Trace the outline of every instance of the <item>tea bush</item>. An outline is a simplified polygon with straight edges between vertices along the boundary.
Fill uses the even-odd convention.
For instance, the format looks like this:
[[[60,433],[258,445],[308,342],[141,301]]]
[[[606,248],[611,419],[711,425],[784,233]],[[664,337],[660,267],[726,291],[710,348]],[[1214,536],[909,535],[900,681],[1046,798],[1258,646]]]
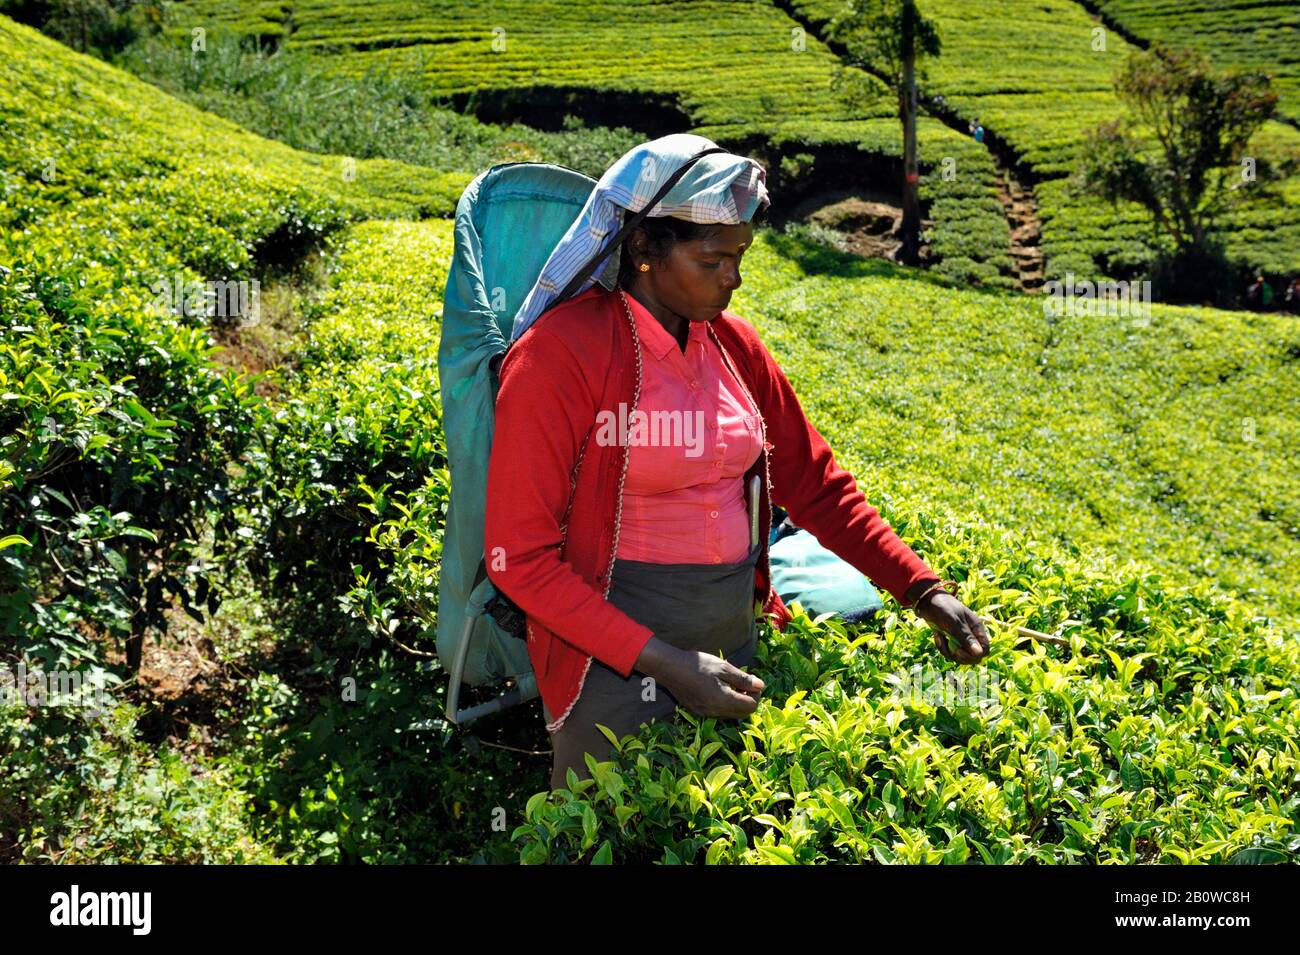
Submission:
[[[0,555],[0,631],[25,637],[23,650],[49,667],[100,663],[99,644],[77,625],[90,620],[126,645],[130,664],[138,664],[141,641],[147,627],[162,627],[163,590],[180,597],[193,614],[216,608],[219,599],[209,569],[194,561],[201,523],[220,510],[229,493],[226,465],[241,454],[257,421],[256,402],[249,384],[213,365],[205,330],[155,315],[127,290],[78,286],[76,276],[18,266],[0,269],[0,377],[5,477],[0,478],[0,523],[16,542]],[[98,294],[100,303],[82,304]]]
[[[217,359],[206,315],[176,309],[157,291],[214,280],[258,280],[268,257],[305,247],[356,218],[450,210],[467,177],[436,175],[386,160],[357,162],[350,177],[343,158],[301,154],[174,100],[141,81],[0,16],[0,507],[0,652],[9,671],[20,662],[79,674],[121,688],[123,667],[111,644],[167,626],[161,612],[175,597],[200,621],[218,609],[230,568],[230,548],[251,528],[238,526],[233,477],[267,415],[253,378],[232,373]],[[0,854],[37,859],[132,858],[223,861],[266,857],[243,833],[244,800],[163,742],[154,753],[124,744],[133,731],[39,706],[7,706],[0,721],[0,759],[6,784],[0,806]],[[113,782],[124,771],[151,787],[188,789],[175,798],[192,803],[174,818],[139,822],[153,808]],[[120,812],[123,828],[104,822]]]
[[[155,748],[140,740],[137,725],[145,710],[123,699],[98,715],[60,706],[32,714],[27,707],[0,703],[0,833],[13,843],[0,846],[6,861],[108,864],[178,863],[191,864],[266,864],[278,861],[270,848],[247,833],[248,794],[236,786],[232,774],[217,762],[199,759],[196,764],[172,746]]]
[[[254,734],[235,731],[237,764],[275,768],[246,776],[261,809],[256,827],[291,860],[388,862],[503,861],[512,858],[507,830],[493,827],[494,812],[519,804],[546,779],[543,760],[521,761],[506,750],[490,749],[443,719],[446,675],[439,663],[405,653],[408,644],[427,654],[435,644],[437,571],[449,487],[436,361],[442,291],[452,247],[451,222],[359,224],[326,241],[329,287],[306,309],[312,322],[277,409],[243,478],[252,507],[245,518],[256,540],[251,561],[266,598],[279,608],[282,646],[298,647],[305,657],[292,684],[267,677],[258,685],[275,702],[274,719],[253,716]],[[525,735],[539,726],[534,707],[507,715],[490,734]]]
[[[451,252],[450,221],[390,226],[372,222],[349,231],[341,243],[328,242],[333,274],[331,287],[307,310],[311,329],[302,343],[295,375],[249,463],[247,481],[258,502],[249,517],[263,546],[254,559],[278,598],[296,600],[306,611],[327,616],[340,608],[330,602],[356,582],[356,572],[375,573],[376,547],[366,537],[372,523],[394,514],[408,496],[430,495],[439,518],[448,482],[436,365],[441,293]]]
[[[1284,316],[1153,305],[1150,317],[1086,313],[1052,317],[1040,300],[944,288],[886,265],[804,245],[763,232],[746,259],[745,284],[733,295],[734,310],[755,323],[797,389],[806,412],[868,494],[906,501],[942,503],[992,525],[1032,530],[1035,538],[1145,563],[1181,586],[1208,580],[1255,603],[1262,615],[1300,619],[1300,596],[1283,568],[1299,560],[1300,484],[1289,450],[1300,438],[1294,407],[1300,399],[1300,327]]]
[[[215,363],[205,315],[193,315],[165,294],[203,279],[257,279],[257,257],[267,243],[312,242],[355,217],[421,210],[454,200],[456,179],[430,179],[404,172],[404,197],[425,191],[414,203],[370,195],[372,171],[383,177],[399,166],[385,161],[359,164],[356,180],[333,179],[321,162],[179,104],[140,81],[0,17],[0,197],[4,252],[0,265],[0,319],[6,332],[0,360],[5,430],[0,525],[8,543],[1,556],[9,590],[20,597],[3,601],[8,632],[49,639],[31,648],[66,663],[69,642],[89,651],[70,627],[80,614],[119,635],[158,625],[163,589],[216,609],[211,580],[191,563],[199,522],[226,511],[226,466],[241,456],[258,424],[252,385]],[[44,605],[31,599],[52,579],[63,582],[59,605]]]
[[[580,781],[571,769],[566,789],[533,795],[514,834],[524,862],[777,863],[1204,863],[1289,861],[1300,847],[1298,648],[1240,605],[1201,592],[1170,594],[1154,577],[1131,577],[1121,585],[1075,560],[1029,554],[1018,534],[982,540],[909,524],[913,545],[957,571],[963,603],[1010,623],[1052,629],[1068,615],[1070,648],[1044,647],[994,625],[991,653],[980,666],[961,669],[935,654],[925,629],[891,614],[874,624],[846,627],[833,618],[813,621],[800,612],[784,632],[766,631],[754,671],[768,684],[756,713],[740,722],[699,721],[680,709],[676,727],[659,722],[621,740],[611,761],[586,760],[592,776]]]

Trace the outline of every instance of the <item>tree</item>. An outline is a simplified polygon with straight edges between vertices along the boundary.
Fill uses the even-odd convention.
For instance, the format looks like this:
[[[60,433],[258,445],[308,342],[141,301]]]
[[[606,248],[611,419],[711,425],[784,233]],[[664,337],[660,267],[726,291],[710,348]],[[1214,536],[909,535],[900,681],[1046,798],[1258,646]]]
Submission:
[[[1271,164],[1262,158],[1246,156],[1252,135],[1273,115],[1278,98],[1267,75],[1257,72],[1215,72],[1201,53],[1158,45],[1131,54],[1115,80],[1115,91],[1132,115],[1103,124],[1089,134],[1080,173],[1084,186],[1115,204],[1122,199],[1139,204],[1149,212],[1155,226],[1171,240],[1175,249],[1171,269],[1185,298],[1199,298],[1186,283],[1208,288],[1207,266],[1219,259],[1212,233],[1217,219],[1248,192],[1244,187],[1277,179],[1289,164]]]
[[[139,0],[0,0],[0,13],[34,27],[81,52],[106,57],[122,49],[137,37],[141,20],[136,16]],[[160,14],[156,5],[144,6],[140,16],[144,21],[155,22]]]
[[[846,62],[879,78],[896,97],[898,115],[902,125],[904,152],[903,215],[899,230],[900,246],[898,257],[900,261],[915,265],[919,255],[921,218],[918,188],[919,180],[916,137],[917,105],[916,79],[919,64],[923,58],[939,56],[940,40],[934,23],[920,15],[914,0],[845,0],[845,7],[828,26],[827,35],[844,46],[847,52]],[[837,83],[842,87],[844,76],[841,72]]]

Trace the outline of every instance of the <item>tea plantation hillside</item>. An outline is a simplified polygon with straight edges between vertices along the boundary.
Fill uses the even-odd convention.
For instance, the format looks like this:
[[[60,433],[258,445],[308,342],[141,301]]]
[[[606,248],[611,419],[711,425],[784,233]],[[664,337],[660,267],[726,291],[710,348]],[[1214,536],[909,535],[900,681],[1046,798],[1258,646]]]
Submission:
[[[918,7],[937,24],[944,51],[930,66],[925,88],[928,95],[942,94],[959,121],[978,120],[995,139],[1005,144],[1035,188],[1048,278],[1062,279],[1066,274],[1126,276],[1150,264],[1155,247],[1149,224],[1136,207],[1113,208],[1073,189],[1069,177],[1078,165],[1085,132],[1124,113],[1112,89],[1113,76],[1134,48],[1122,35],[1104,28],[1081,3],[1064,0],[921,0]],[[1266,66],[1271,73],[1280,70],[1279,89],[1285,94],[1294,65],[1295,31],[1282,28],[1281,20],[1296,20],[1296,4],[1213,4],[1219,13],[1169,12],[1211,4],[1104,3],[1107,14],[1115,7],[1132,12],[1116,18],[1146,40],[1179,41],[1195,30],[1204,48],[1256,51],[1250,58],[1224,54],[1224,65]],[[1285,278],[1300,269],[1300,177],[1283,184],[1281,200],[1264,197],[1233,215],[1222,225],[1228,257],[1233,262]],[[1270,122],[1257,137],[1256,144],[1275,153],[1300,151],[1300,131],[1282,122]],[[824,24],[839,8],[835,0],[790,0],[790,5],[815,25]],[[1176,20],[1183,28],[1169,36],[1163,27],[1167,20]],[[1213,20],[1215,30],[1201,30]]]
[[[381,160],[351,163],[344,157],[303,154],[179,102],[137,79],[0,16],[0,636],[0,672],[10,676],[19,664],[74,671],[118,689],[118,706],[102,721],[57,707],[29,707],[5,693],[0,707],[0,858],[57,861],[244,861],[268,858],[268,850],[248,837],[240,772],[197,752],[181,723],[173,746],[159,727],[161,704],[126,689],[122,650],[136,638],[167,628],[166,610],[179,595],[198,618],[217,612],[234,562],[218,553],[253,532],[235,519],[239,463],[254,446],[270,411],[249,376],[233,374],[218,353],[196,284],[255,282],[355,219],[449,213],[468,179]],[[160,792],[172,792],[166,815],[157,808]],[[241,714],[216,729],[224,739]]]
[[[399,163],[307,154],[252,134],[0,16],[0,671],[35,665],[104,679],[110,692],[103,712],[0,693],[0,862],[941,862],[1294,862],[1300,849],[1300,595],[1288,570],[1300,556],[1300,477],[1295,473],[1300,327],[1281,316],[1155,306],[1149,321],[1109,315],[1051,317],[1036,298],[956,286],[929,273],[836,253],[792,233],[760,228],[731,309],[754,324],[793,381],[805,409],[886,519],[989,620],[993,651],[979,667],[956,668],[935,652],[929,627],[891,601],[866,625],[797,617],[784,633],[762,626],[756,671],[768,688],[751,720],[651,726],[586,781],[548,795],[549,755],[537,700],[466,732],[442,720],[448,674],[432,656],[448,474],[436,356],[456,197],[477,169],[438,173]],[[248,373],[223,322],[158,299],[176,275],[188,282],[263,279],[283,351],[265,375]],[[247,8],[285,27],[309,7],[278,4]],[[1017,625],[1058,637],[1037,643]]]
[[[816,39],[840,5],[834,0],[775,0],[605,3],[508,0],[350,5],[331,0],[249,5],[222,0],[186,0],[177,33],[221,25],[335,59],[340,70],[359,70],[379,60],[431,53],[430,86],[463,102],[471,92],[485,98],[489,112],[523,89],[539,105],[538,92],[569,91],[615,98],[610,111],[644,109],[645,100],[670,104],[704,135],[753,146],[766,140],[782,155],[848,143],[875,155],[897,156],[898,132],[890,97],[881,95],[867,119],[846,110],[826,86],[835,56]],[[929,67],[925,99],[941,93],[947,102],[941,114],[959,127],[977,118],[1011,153],[1036,191],[1047,279],[1077,275],[1129,277],[1150,267],[1162,244],[1135,206],[1116,209],[1078,192],[1069,184],[1087,130],[1122,113],[1110,83],[1132,45],[1114,30],[1097,43],[1098,20],[1076,0],[922,0],[919,8],[938,24],[944,52]],[[995,284],[1011,275],[1006,237],[993,196],[995,177],[984,148],[927,117],[920,128],[925,197],[932,201],[936,250],[952,277]],[[1212,45],[1226,64],[1267,65],[1278,77],[1285,97],[1293,67],[1295,4],[1176,5],[1132,2],[1103,4],[1105,13],[1146,41],[1173,27],[1171,41],[1200,30],[1201,46]],[[1262,198],[1233,215],[1222,227],[1229,260],[1243,269],[1261,269],[1280,280],[1300,269],[1300,177],[1282,186],[1282,199]],[[1272,153],[1300,152],[1300,132],[1284,123],[1269,123],[1257,143]],[[633,33],[642,39],[630,54],[622,38]],[[945,158],[958,172],[950,181],[941,174]]]
[[[183,264],[211,277],[248,267],[251,250],[274,235],[277,243],[314,238],[341,222],[369,216],[449,214],[468,178],[382,160],[358,162],[301,152],[250,134],[233,123],[185,106],[150,85],[90,57],[74,56],[64,46],[6,18],[0,18],[0,99],[3,193],[0,222],[21,250],[41,242],[50,254],[76,256],[78,262],[128,260],[132,266],[168,269]]]
[[[893,97],[870,75],[855,74],[878,95],[865,114],[845,106],[829,87],[838,58],[772,3],[693,0],[688,3],[633,2],[621,4],[527,0],[481,3],[444,0],[356,5],[326,0],[253,6],[213,0],[177,4],[177,35],[221,27],[283,43],[285,49],[314,52],[340,72],[358,74],[379,65],[406,66],[423,56],[430,88],[462,105],[477,97],[483,118],[511,115],[546,128],[571,110],[610,125],[630,124],[645,129],[688,129],[766,160],[770,181],[790,205],[832,168],[843,178],[861,171],[863,188],[895,189],[896,176],[879,182],[881,162],[890,169],[902,152]],[[925,175],[923,189],[934,223],[930,244],[940,273],[959,281],[1010,287],[1013,272],[1006,224],[996,198],[995,169],[985,149],[928,117],[918,130]],[[956,174],[943,175],[944,159],[955,163]],[[639,37],[630,50],[625,38]]]
[[[1299,440],[1300,326],[1288,317],[1155,306],[1150,320],[1101,315],[1049,317],[1033,298],[970,293],[898,277],[876,265],[777,241],[776,256],[756,251],[737,305],[792,362],[806,407],[836,449],[864,466],[870,488],[907,500],[941,501],[995,524],[1126,558],[1142,559],[1181,580],[1212,579],[1239,593],[1257,591],[1263,612],[1300,611],[1294,579],[1279,570],[1300,557],[1300,483],[1292,450]]]
[[[1090,4],[1107,20],[1141,41],[1148,42],[1159,39],[1165,42],[1201,49],[1219,64],[1265,70],[1275,76],[1275,86],[1281,94],[1278,112],[1294,125],[1300,124],[1300,4],[1275,0],[1177,0],[1103,0]]]

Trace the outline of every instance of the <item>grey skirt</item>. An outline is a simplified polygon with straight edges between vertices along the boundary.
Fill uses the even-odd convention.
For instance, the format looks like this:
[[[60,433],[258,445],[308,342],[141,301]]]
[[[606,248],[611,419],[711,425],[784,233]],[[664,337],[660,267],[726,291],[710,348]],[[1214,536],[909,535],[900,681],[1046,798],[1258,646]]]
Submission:
[[[734,666],[744,667],[754,662],[757,635],[754,590],[754,571],[761,548],[754,544],[745,558],[731,563],[686,563],[666,564],[615,559],[608,601],[654,632],[654,636],[678,648],[723,655]],[[594,657],[576,703],[559,731],[550,734],[554,750],[551,789],[566,787],[566,769],[573,768],[580,779],[589,776],[583,753],[590,753],[598,761],[609,759],[613,746],[595,726],[603,723],[618,737],[637,732],[641,724],[655,720],[673,720],[678,703],[667,689],[636,670],[626,679]],[[548,724],[554,717],[543,704],[543,714]]]

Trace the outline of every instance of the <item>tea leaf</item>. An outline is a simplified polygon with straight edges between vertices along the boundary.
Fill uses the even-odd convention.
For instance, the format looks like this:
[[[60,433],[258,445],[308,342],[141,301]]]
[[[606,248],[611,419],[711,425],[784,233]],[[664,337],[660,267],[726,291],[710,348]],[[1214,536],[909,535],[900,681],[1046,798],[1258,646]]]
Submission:
[[[1143,789],[1146,784],[1144,775],[1141,770],[1129,757],[1125,756],[1120,766],[1120,778],[1125,789],[1131,792],[1137,792]]]
[[[958,833],[956,837],[951,841],[943,856],[943,864],[965,864],[969,856],[969,847],[966,842],[964,833]]]
[[[835,794],[822,791],[822,800],[832,812],[842,827],[849,832],[858,832],[858,828],[852,814],[847,807]]]
[[[803,771],[797,761],[791,765],[789,776],[793,792],[796,796],[808,791],[808,784]]]
[[[594,725],[610,742],[615,752],[620,752],[620,741],[618,737],[610,728],[598,722]]]
[[[1227,864],[1240,865],[1279,864],[1289,861],[1290,857],[1287,853],[1277,849],[1264,847],[1247,847],[1238,851],[1228,860]]]
[[[796,856],[788,846],[781,845],[773,846],[761,845],[757,847],[758,851],[771,861],[778,864],[792,865],[797,864]]]

